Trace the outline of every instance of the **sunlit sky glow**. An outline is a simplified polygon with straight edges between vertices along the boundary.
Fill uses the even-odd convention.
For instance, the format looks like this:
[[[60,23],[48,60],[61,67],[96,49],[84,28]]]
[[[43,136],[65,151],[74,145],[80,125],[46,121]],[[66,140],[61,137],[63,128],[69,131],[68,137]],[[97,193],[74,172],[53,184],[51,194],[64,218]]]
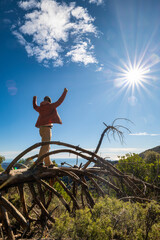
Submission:
[[[1,110],[0,127],[0,153],[8,158],[13,158],[21,151],[33,144],[40,141],[38,130],[34,126],[38,116],[32,107],[32,96],[37,95],[39,104],[46,95],[50,96],[53,102],[59,98],[65,87],[69,89],[67,97],[63,105],[59,107],[58,112],[62,119],[63,125],[54,125],[52,140],[58,140],[81,146],[90,149],[94,149],[104,128],[103,122],[109,125],[116,118],[128,118],[135,124],[123,123],[131,129],[131,134],[125,134],[125,145],[121,145],[118,140],[109,142],[105,137],[102,147],[101,154],[115,159],[117,155],[121,155],[131,151],[137,152],[160,145],[160,63],[160,0],[142,0],[79,0],[75,1],[57,0],[0,0],[1,21],[0,28],[1,33],[0,46],[1,54],[0,58],[1,70],[0,93]]]
[[[149,76],[150,72],[149,66],[143,66],[143,64],[135,63],[134,62],[133,66],[131,62],[129,62],[128,66],[126,62],[124,65],[124,69],[123,67],[118,67],[119,71],[119,73],[117,73],[117,77],[118,76],[116,80],[118,82],[119,86],[121,86],[124,88],[132,89],[133,94],[135,89],[136,88],[138,88],[140,90],[141,87],[142,89],[142,91],[145,86],[145,84],[149,84],[149,83],[151,80],[152,76],[150,74]]]

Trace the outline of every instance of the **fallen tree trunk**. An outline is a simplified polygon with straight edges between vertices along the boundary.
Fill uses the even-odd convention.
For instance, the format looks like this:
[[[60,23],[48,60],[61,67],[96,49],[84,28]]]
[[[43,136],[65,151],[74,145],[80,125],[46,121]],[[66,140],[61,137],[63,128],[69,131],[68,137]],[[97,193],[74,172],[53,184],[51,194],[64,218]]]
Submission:
[[[58,203],[63,205],[69,213],[73,212],[77,209],[83,208],[87,205],[90,209],[94,207],[95,202],[94,195],[95,190],[100,195],[105,196],[106,190],[110,193],[110,190],[120,199],[124,201],[137,201],[144,202],[150,200],[147,194],[147,190],[154,191],[159,199],[160,188],[129,175],[125,174],[120,171],[108,161],[98,155],[98,152],[102,143],[103,138],[106,133],[112,132],[113,134],[117,133],[120,139],[123,140],[123,133],[117,129],[124,126],[118,125],[114,126],[115,120],[111,126],[107,126],[105,123],[106,128],[103,132],[96,148],[94,152],[88,150],[74,145],[58,141],[44,142],[37,143],[28,148],[21,153],[12,161],[4,172],[0,173],[0,200],[1,212],[6,211],[12,215],[22,227],[26,231],[29,227],[31,222],[39,223],[40,221],[42,226],[46,225],[48,220],[54,223],[56,219],[51,215],[58,207],[58,205],[51,210],[50,206],[53,199],[56,196]],[[86,163],[82,166],[82,164],[72,166],[68,164],[70,167],[62,167],[51,166],[47,167],[39,165],[46,156],[54,156],[60,153],[65,153],[74,154],[77,158],[79,157],[85,159]],[[29,159],[36,159],[33,165],[29,168],[13,170],[14,165],[26,154],[38,147],[47,145],[49,144],[63,146],[64,148],[49,152],[37,159],[38,155],[31,156]],[[19,191],[20,201],[22,208],[22,213],[14,207],[12,203],[3,196],[11,187],[18,187]],[[7,216],[6,214],[5,227],[10,239],[14,239]],[[28,192],[32,196],[30,200],[32,206],[29,206],[25,197],[25,186],[27,186]],[[68,196],[66,199],[54,186],[54,184],[58,184]],[[69,186],[65,181],[66,177],[69,180]],[[93,167],[88,167],[92,163],[96,165]]]

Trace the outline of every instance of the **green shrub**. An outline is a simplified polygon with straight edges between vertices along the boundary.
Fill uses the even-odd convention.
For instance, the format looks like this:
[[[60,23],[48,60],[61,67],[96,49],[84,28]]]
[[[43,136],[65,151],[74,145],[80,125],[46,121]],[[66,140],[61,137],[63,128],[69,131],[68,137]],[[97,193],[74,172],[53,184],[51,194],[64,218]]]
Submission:
[[[160,166],[159,168],[160,161],[159,163],[160,156],[159,154],[153,151],[149,151],[145,153],[144,158],[142,158],[137,154],[126,154],[126,156],[121,157],[117,164],[116,165],[117,168],[124,173],[132,174],[136,177],[148,182],[153,183],[158,186],[160,185]]]
[[[6,158],[0,155],[0,172],[4,171],[4,170],[1,165],[2,163],[5,159]]]
[[[52,237],[53,237],[58,240],[65,239],[67,237],[68,240],[70,236],[70,231],[73,231],[72,218],[68,216],[70,215],[67,213],[62,214],[59,218],[56,218],[56,221],[54,226],[52,230]]]
[[[160,239],[160,207],[157,203],[153,202],[145,204],[135,203],[131,203],[129,202],[125,203],[121,201],[114,198],[109,198],[107,195],[104,199],[100,198],[92,210],[86,208],[82,210],[77,210],[75,218],[71,217],[68,213],[61,214],[60,218],[57,218],[52,232],[52,236],[59,240],[63,239],[67,240],[71,239],[76,240],[95,240],[109,240],[113,239],[124,240],[156,240]]]
[[[60,184],[59,182],[55,182],[53,186],[64,198],[65,200],[69,202],[70,201],[70,197],[63,188]]]

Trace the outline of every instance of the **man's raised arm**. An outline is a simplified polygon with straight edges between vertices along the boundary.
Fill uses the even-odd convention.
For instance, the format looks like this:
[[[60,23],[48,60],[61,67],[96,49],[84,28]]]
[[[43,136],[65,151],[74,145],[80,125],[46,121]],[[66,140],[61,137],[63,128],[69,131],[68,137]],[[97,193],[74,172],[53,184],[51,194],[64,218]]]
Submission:
[[[61,96],[58,100],[58,102],[57,100],[54,104],[53,102],[53,106],[57,108],[60,104],[61,106],[61,104],[64,100],[68,91],[67,87],[66,89],[65,87],[64,90]]]
[[[33,99],[33,107],[38,113],[39,109],[39,106],[37,106],[37,96],[34,96]]]

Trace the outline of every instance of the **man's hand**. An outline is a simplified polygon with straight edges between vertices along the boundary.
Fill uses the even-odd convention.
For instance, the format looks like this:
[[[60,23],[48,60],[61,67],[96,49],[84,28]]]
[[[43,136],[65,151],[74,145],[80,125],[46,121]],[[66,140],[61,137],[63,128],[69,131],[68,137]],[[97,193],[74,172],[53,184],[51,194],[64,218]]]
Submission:
[[[33,96],[33,104],[37,103],[37,96]]]
[[[37,106],[37,96],[33,96],[33,107],[38,113],[39,106]]]
[[[63,91],[68,92],[68,89],[66,88],[63,89],[65,90]]]

